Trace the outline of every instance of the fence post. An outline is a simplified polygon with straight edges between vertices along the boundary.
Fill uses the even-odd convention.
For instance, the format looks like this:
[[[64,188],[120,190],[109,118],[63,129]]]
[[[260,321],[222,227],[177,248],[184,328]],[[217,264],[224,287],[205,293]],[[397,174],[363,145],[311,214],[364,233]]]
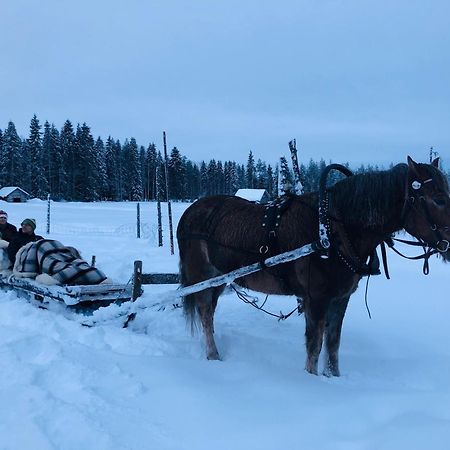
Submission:
[[[140,238],[141,236],[141,232],[140,215],[140,204],[138,201],[137,206],[137,238]]]
[[[163,134],[164,156],[165,162],[165,167],[166,189],[166,196],[168,207],[169,229],[170,242],[170,246],[171,254],[174,255],[174,241],[173,230],[172,215],[171,204],[169,196],[169,190],[168,167],[168,159],[166,139],[166,134],[164,131]]]
[[[50,193],[48,193],[47,200],[47,234],[50,234]]]
[[[134,261],[133,283],[132,290],[132,301],[134,301],[141,295],[142,277],[142,261],[138,260]]]
[[[161,185],[160,187],[159,173],[159,169],[158,164],[155,169],[156,190],[157,210],[158,232],[158,246],[161,247],[163,246],[163,238],[162,221],[161,210],[160,191]]]

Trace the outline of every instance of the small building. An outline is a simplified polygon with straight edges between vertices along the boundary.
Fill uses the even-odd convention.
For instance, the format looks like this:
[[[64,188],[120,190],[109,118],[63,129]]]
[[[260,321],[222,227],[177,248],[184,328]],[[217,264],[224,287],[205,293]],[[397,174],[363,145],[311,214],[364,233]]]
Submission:
[[[25,191],[19,187],[4,187],[0,189],[0,200],[5,200],[3,201],[18,203],[25,202],[29,199],[30,195]]]
[[[240,189],[236,192],[235,196],[237,196],[243,198],[247,200],[264,204],[264,203],[268,203],[270,199],[269,195],[265,189]]]

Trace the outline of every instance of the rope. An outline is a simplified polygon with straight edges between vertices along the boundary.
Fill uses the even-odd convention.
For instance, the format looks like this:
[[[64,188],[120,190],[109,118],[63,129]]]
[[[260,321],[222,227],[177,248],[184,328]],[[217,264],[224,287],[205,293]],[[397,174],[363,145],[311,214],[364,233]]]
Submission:
[[[278,321],[283,321],[290,317],[295,311],[298,311],[298,306],[289,313],[285,315],[281,312],[278,314],[273,313],[263,308],[268,298],[268,294],[266,297],[262,305],[256,305],[259,299],[248,294],[237,288],[235,284],[231,284],[232,289],[233,289],[240,300],[267,314],[278,319]]]

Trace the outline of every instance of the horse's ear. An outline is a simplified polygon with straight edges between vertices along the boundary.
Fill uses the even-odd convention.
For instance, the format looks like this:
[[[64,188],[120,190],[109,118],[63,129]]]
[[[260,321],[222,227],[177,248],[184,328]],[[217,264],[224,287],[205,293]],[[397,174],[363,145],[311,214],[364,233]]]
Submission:
[[[418,175],[418,164],[409,156],[408,155],[407,160],[409,169],[417,175]]]
[[[440,158],[438,157],[434,159],[431,164],[432,165],[437,168],[439,168],[439,166]]]

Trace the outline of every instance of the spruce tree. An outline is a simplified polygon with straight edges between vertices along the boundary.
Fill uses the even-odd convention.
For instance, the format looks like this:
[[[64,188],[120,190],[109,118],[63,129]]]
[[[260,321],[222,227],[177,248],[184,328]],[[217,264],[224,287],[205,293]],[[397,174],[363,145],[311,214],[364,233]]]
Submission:
[[[105,160],[106,182],[106,192],[105,199],[110,200],[117,200],[117,165],[115,147],[115,143],[112,137],[110,135],[106,141],[105,150]]]
[[[208,195],[208,170],[205,161],[202,161],[200,167],[200,196],[203,197],[207,195]]]
[[[252,151],[250,151],[248,157],[246,169],[246,176],[247,188],[254,188],[256,183],[256,172],[255,163]]]
[[[98,137],[95,143],[94,149],[95,153],[95,161],[96,191],[99,199],[104,200],[108,198],[108,184],[106,168],[106,159],[104,143],[100,137]]]
[[[175,146],[171,151],[168,163],[169,181],[170,184],[169,189],[170,194],[172,199],[177,200],[182,200],[185,192],[185,171],[180,151]]]
[[[11,120],[3,134],[3,141],[2,150],[0,156],[0,177],[2,186],[16,186],[21,184],[20,182],[22,166],[21,162],[23,154],[22,149],[22,141],[17,133],[14,123]]]
[[[131,138],[128,146],[129,155],[129,159],[128,172],[130,178],[129,189],[129,199],[133,201],[138,201],[142,200],[142,177],[141,162],[139,156],[138,147],[136,143],[136,139]]]
[[[147,173],[146,172],[146,151],[145,147],[141,145],[140,147],[139,145],[139,156],[141,175],[141,184],[142,196],[142,200],[147,200],[146,191],[147,182],[146,177]]]
[[[218,191],[217,178],[217,164],[215,160],[215,159],[210,160],[210,161],[208,165],[207,172],[207,195],[217,195]]]
[[[93,137],[90,131],[90,127],[85,122],[80,126],[78,123],[74,148],[73,181],[74,179],[74,200],[81,201],[93,201],[98,200],[97,183],[97,174],[95,149],[95,145]]]
[[[62,198],[69,201],[74,200],[74,176],[75,154],[75,135],[72,123],[68,120],[66,120],[62,128],[60,135],[60,151],[63,163],[60,169],[58,192],[58,197]]]
[[[256,174],[255,172],[256,183],[255,187],[259,189],[265,189],[267,184],[267,166],[265,162],[264,162],[260,159],[258,159],[256,166]]]
[[[116,167],[116,200],[123,200],[125,197],[124,179],[123,160],[123,154],[122,145],[118,139],[115,144],[115,150],[117,166]]]
[[[280,158],[279,188],[279,194],[285,194],[292,193],[294,184],[292,175],[286,158],[284,156]]]
[[[31,195],[42,199],[45,198],[48,191],[48,181],[45,177],[42,156],[42,148],[41,127],[37,118],[34,114],[30,124],[30,132],[28,142],[28,148],[31,166],[30,176],[31,174]]]
[[[145,174],[146,198],[150,200],[156,199],[156,167],[157,153],[155,144],[151,143],[148,147],[146,153],[146,157],[145,166],[143,170]]]
[[[270,164],[269,164],[267,168],[267,176],[266,181],[265,188],[268,193],[270,199],[274,199],[275,198],[274,181],[274,175],[273,170]]]
[[[224,194],[225,190],[225,177],[223,165],[221,161],[217,161],[216,172],[217,185],[217,189],[216,193],[219,194]]]

